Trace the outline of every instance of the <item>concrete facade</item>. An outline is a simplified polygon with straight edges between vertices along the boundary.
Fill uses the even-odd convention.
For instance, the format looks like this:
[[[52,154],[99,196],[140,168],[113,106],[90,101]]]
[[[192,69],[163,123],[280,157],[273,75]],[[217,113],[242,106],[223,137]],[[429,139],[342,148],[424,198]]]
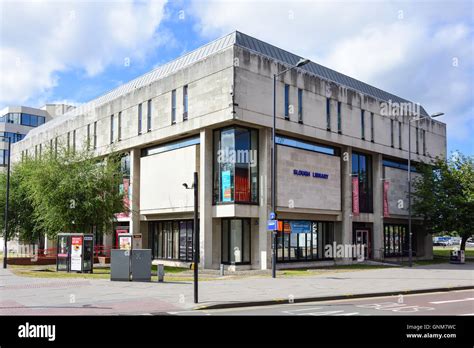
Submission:
[[[76,148],[84,147],[88,136],[96,136],[95,154],[100,155],[117,151],[130,154],[131,215],[120,220],[135,234],[142,234],[143,246],[152,248],[154,238],[166,238],[168,225],[173,232],[175,227],[192,218],[192,192],[183,188],[181,183],[191,184],[193,170],[199,172],[199,214],[201,267],[216,268],[223,262],[226,243],[239,243],[239,252],[249,253],[249,261],[236,264],[230,261],[228,267],[267,269],[271,267],[271,238],[266,225],[269,218],[271,198],[271,170],[270,163],[272,112],[272,76],[290,64],[245,42],[256,40],[259,45],[269,45],[236,32],[204,46],[65,114],[38,128],[13,147],[13,157],[16,162],[38,144],[48,144],[52,138],[65,142],[69,133],[76,131]],[[407,171],[383,166],[386,159],[402,162],[408,159],[408,125],[412,127],[412,161],[429,162],[435,156],[446,157],[446,125],[426,116],[419,121],[410,123],[409,118],[385,113],[385,108],[390,101],[327,79],[306,69],[295,69],[279,77],[277,85],[277,132],[282,136],[334,149],[333,155],[277,144],[277,219],[288,221],[311,221],[318,243],[322,243],[323,234],[331,235],[336,243],[353,244],[358,230],[368,230],[371,259],[389,258],[384,251],[384,230],[387,223],[406,225],[406,208],[399,210],[397,203],[406,184]],[[215,202],[215,180],[216,176],[214,131],[226,127],[244,127],[254,129],[258,132],[258,189],[256,201],[251,204],[232,202]],[[371,199],[374,205],[370,211],[354,215],[352,204],[352,152],[370,155],[371,167]],[[147,156],[142,153],[150,148],[191,138],[196,136],[200,143]],[[304,262],[279,262],[279,268],[352,261],[352,257],[337,257],[331,260],[305,258]],[[421,228],[417,230],[418,258],[430,258],[431,238]],[[248,234],[242,226],[242,240],[228,242],[225,227],[241,224],[248,224]],[[389,195],[390,216],[383,217],[383,183],[388,177],[391,181]],[[288,239],[290,244],[298,240],[298,255],[308,255],[309,251],[301,248],[302,235],[294,236],[290,233]],[[172,257],[164,260],[157,257],[156,262],[166,262],[176,265],[188,264],[189,260]],[[284,84],[289,85],[289,119],[285,119]],[[328,178],[294,175],[294,169],[313,173],[328,174]],[[185,120],[183,95],[187,85],[189,109]],[[150,232],[151,226],[160,221],[164,232]],[[298,93],[302,93],[302,122],[299,113]],[[175,242],[184,240],[179,233],[170,232]],[[330,112],[329,129],[326,109],[329,97]],[[418,153],[414,150],[418,133]],[[400,144],[398,126],[402,126]],[[105,243],[113,244],[110,235]],[[360,122],[363,109],[365,123]],[[177,101],[173,110],[173,94]],[[250,248],[242,246],[250,240]],[[181,252],[188,245],[183,241]],[[148,118],[148,105],[152,107]]]

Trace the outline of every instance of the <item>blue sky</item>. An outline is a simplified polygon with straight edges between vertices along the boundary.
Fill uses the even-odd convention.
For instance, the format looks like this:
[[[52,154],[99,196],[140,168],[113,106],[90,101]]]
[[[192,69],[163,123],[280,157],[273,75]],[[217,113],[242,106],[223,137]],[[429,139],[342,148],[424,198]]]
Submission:
[[[459,150],[466,154],[474,155],[474,22],[472,1],[403,1],[387,2],[365,1],[160,1],[22,1],[0,0],[0,108],[9,105],[23,105],[40,106],[47,102],[65,101],[75,103],[82,103],[101,95],[119,85],[211,40],[236,30],[246,33],[415,102],[420,102],[429,113],[446,112],[440,120],[448,124],[448,151]]]

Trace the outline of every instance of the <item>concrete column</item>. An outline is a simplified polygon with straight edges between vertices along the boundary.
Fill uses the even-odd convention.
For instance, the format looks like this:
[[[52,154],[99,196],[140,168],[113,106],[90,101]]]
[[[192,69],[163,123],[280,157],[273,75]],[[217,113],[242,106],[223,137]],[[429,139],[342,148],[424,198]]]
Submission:
[[[259,205],[258,245],[252,246],[252,248],[258,248],[259,252],[258,260],[259,264],[254,266],[254,268],[258,268],[263,270],[267,269],[271,269],[271,234],[267,230],[266,222],[267,222],[271,208],[271,158],[270,154],[271,148],[271,129],[262,129],[259,133]]]
[[[213,268],[213,263],[216,268],[220,260],[213,260],[213,244],[212,221],[212,185],[213,175],[212,171],[213,165],[213,147],[212,130],[205,129],[200,132],[199,177],[199,207],[200,229],[200,266],[206,268]]]
[[[373,246],[373,259],[383,259],[383,189],[383,169],[382,154],[377,154],[373,156],[373,192],[373,212],[374,216],[373,229],[373,238],[372,242]]]
[[[140,221],[140,149],[132,149],[130,152],[130,187],[131,191],[130,214],[130,233],[135,234],[141,234]]]
[[[352,244],[353,219],[352,218],[352,178],[351,174],[352,170],[352,147],[343,146],[341,154],[341,182],[342,204],[342,220],[340,234],[341,232],[341,243],[346,244]],[[341,261],[349,263],[353,260],[349,258],[343,258]]]

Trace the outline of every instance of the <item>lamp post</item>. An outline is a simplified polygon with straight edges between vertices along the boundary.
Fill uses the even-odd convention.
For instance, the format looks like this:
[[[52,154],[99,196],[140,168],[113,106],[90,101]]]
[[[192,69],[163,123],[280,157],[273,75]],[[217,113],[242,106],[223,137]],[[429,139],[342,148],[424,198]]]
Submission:
[[[310,62],[310,60],[301,58],[295,65],[288,68],[276,74],[273,74],[273,115],[272,136],[271,159],[271,172],[272,176],[271,183],[271,207],[272,211],[275,215],[275,220],[277,220],[276,213],[276,146],[276,83],[277,77],[292,69],[300,67]],[[272,278],[276,278],[276,259],[277,239],[276,237],[277,231],[272,231]]]
[[[194,189],[194,219],[193,223],[194,235],[194,255],[193,259],[194,281],[194,303],[198,303],[198,266],[200,258],[200,236],[198,222],[198,173],[194,171],[194,177],[192,186],[188,187],[187,183],[182,183],[185,189]]]
[[[6,193],[6,197],[4,217],[4,253],[3,268],[6,269],[7,267],[7,251],[8,229],[8,221],[9,199],[10,179],[11,145],[11,141],[10,137],[2,136],[4,140],[4,142],[6,138],[8,142],[8,157],[7,170]]]
[[[409,124],[408,139],[409,139],[408,144],[408,222],[409,244],[409,267],[412,267],[413,259],[412,233],[412,224],[411,201],[411,145],[411,121],[417,121],[421,118],[416,116],[413,120],[409,118],[408,126]],[[439,117],[445,114],[441,112],[437,112],[439,113],[431,114],[431,118]]]

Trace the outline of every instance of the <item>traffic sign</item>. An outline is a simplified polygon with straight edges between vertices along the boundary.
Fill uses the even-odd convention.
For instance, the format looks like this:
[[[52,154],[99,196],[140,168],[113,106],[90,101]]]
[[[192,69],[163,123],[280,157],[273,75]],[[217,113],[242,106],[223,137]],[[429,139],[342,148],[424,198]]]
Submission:
[[[273,212],[270,212],[269,217],[270,220],[275,220],[276,216],[277,215]]]
[[[267,229],[270,231],[274,231],[278,230],[278,220],[268,220],[267,225]]]

